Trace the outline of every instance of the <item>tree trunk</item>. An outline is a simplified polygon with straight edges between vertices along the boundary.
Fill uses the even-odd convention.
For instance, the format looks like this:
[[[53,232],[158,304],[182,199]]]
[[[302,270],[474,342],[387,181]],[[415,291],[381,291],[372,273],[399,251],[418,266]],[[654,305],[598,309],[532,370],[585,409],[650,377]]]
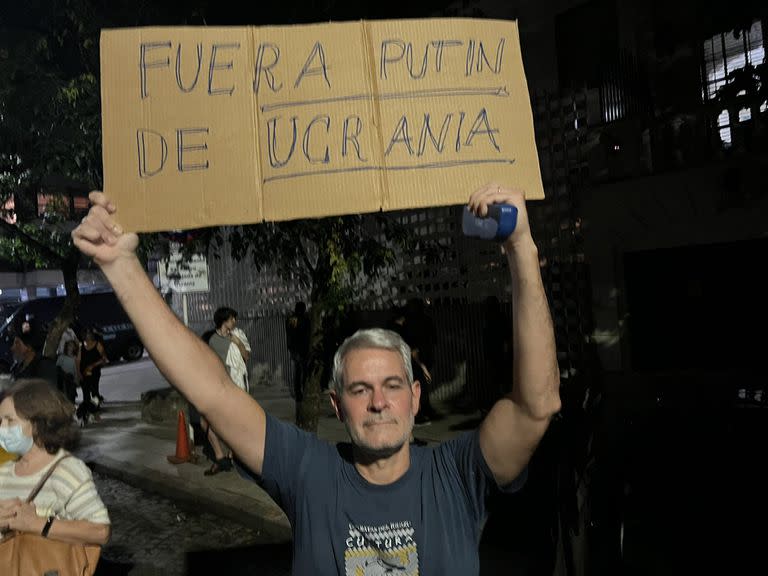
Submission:
[[[64,332],[73,322],[79,306],[80,298],[77,277],[79,258],[79,252],[73,246],[68,257],[62,261],[61,267],[66,291],[66,296],[64,304],[58,315],[50,324],[42,352],[43,356],[55,359],[58,346],[61,336]]]
[[[311,302],[310,315],[310,347],[307,378],[304,384],[304,390],[301,401],[296,403],[296,422],[299,427],[310,432],[317,432],[322,391],[322,381],[324,377],[323,330],[323,323],[322,304],[318,302]]]
[[[301,401],[297,397],[296,408],[296,424],[302,429],[316,433],[318,424],[321,399],[322,395],[322,381],[325,375],[324,323],[326,319],[324,312],[326,305],[327,289],[331,274],[330,254],[325,250],[321,250],[313,273],[309,312],[310,320],[310,338],[307,376]]]

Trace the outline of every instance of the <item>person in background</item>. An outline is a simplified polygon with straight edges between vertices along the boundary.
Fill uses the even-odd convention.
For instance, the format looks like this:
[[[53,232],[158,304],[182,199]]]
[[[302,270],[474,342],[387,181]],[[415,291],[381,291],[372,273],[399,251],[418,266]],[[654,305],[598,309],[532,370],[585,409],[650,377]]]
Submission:
[[[214,313],[214,331],[205,333],[203,338],[214,351],[225,367],[230,378],[237,387],[246,391],[246,383],[241,374],[242,370],[236,369],[234,377],[231,365],[238,360],[244,361],[247,354],[243,342],[231,333],[236,324],[237,312],[230,307],[220,307]],[[219,437],[208,421],[201,415],[201,425],[205,431],[207,439],[212,449],[214,457],[212,465],[204,474],[210,476],[232,469],[232,451]]]
[[[68,452],[78,443],[79,435],[73,420],[74,407],[60,392],[43,380],[19,380],[0,396],[0,445],[6,451],[15,455],[19,459],[0,464],[0,534],[10,530],[41,535],[51,539],[74,543],[105,545],[110,538],[110,521],[107,510],[98,494],[90,471],[84,462]],[[26,499],[45,474],[55,465],[53,472],[31,503],[26,503]]]
[[[409,345],[411,352],[411,368],[414,380],[418,380],[421,386],[420,405],[415,422],[418,426],[430,424],[432,420],[436,418],[436,413],[431,404],[429,397],[429,392],[432,386],[432,378],[431,369],[434,356],[433,351],[436,338],[434,325],[431,318],[424,311],[424,304],[422,298],[410,298],[405,307],[396,308],[387,327],[395,332]]]
[[[57,347],[57,357],[61,355],[66,353],[65,349],[68,343],[73,342],[77,350],[80,346],[80,342],[74,330],[71,325],[68,325],[62,334],[60,338],[59,343]]]
[[[513,365],[514,361],[512,351],[513,342],[511,329],[512,321],[504,311],[498,298],[494,296],[488,296],[483,302],[484,322],[482,334],[483,352],[480,360],[486,371],[485,386],[480,393],[479,402],[479,409],[483,415],[487,414],[496,402],[511,390],[512,384]]]
[[[39,354],[36,349],[37,338],[33,330],[25,331],[22,330],[15,335],[11,349],[15,362],[11,369],[12,380],[35,378],[42,379],[55,388],[58,382],[58,376],[55,363],[50,359]]]
[[[308,369],[310,338],[310,320],[306,310],[306,304],[302,301],[297,301],[293,312],[286,321],[286,334],[287,346],[291,360],[292,370],[292,388],[291,393],[297,402],[301,401]]]
[[[77,363],[80,373],[83,399],[77,410],[77,416],[83,428],[92,416],[95,421],[101,421],[98,414],[101,398],[99,391],[99,384],[101,373],[101,369],[108,361],[103,345],[97,339],[94,329],[87,329],[78,356]]]
[[[77,357],[79,345],[76,340],[68,340],[65,345],[62,353],[58,357],[56,363],[58,370],[58,388],[74,405],[76,401],[77,392],[77,386],[80,380],[77,361]]]
[[[232,381],[247,392],[249,391],[248,367],[248,363],[250,359],[251,349],[248,339],[244,331],[236,325],[237,319],[237,314],[235,311],[230,332],[230,337],[232,344],[229,349],[226,357],[225,364],[229,370]]]

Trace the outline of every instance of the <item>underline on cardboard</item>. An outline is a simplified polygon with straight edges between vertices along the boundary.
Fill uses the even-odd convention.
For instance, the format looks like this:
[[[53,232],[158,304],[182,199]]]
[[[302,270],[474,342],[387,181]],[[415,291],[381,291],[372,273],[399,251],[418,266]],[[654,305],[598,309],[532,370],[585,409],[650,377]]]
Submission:
[[[457,88],[433,89],[377,94],[359,94],[332,98],[285,102],[261,106],[261,112],[267,112],[278,109],[339,102],[367,100],[375,98],[382,100],[427,98],[440,97],[475,96],[509,97],[509,93],[504,86],[485,88]]]
[[[279,180],[310,176],[358,172],[378,170],[396,171],[415,170],[447,168],[468,165],[491,164],[507,164],[511,165],[515,163],[515,159],[482,159],[480,160],[450,161],[411,165],[394,165],[382,166],[378,165],[364,166],[352,168],[344,168],[301,172],[277,175],[268,177],[263,180],[263,183]]]

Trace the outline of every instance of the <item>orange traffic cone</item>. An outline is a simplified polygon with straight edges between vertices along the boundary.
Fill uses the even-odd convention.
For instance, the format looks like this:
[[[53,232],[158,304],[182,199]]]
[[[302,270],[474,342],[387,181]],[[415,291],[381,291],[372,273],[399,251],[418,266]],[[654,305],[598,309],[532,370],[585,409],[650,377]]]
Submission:
[[[179,410],[178,415],[177,434],[176,451],[175,455],[171,455],[167,456],[168,461],[174,464],[178,464],[188,462],[190,458],[189,438],[184,414],[183,410]]]

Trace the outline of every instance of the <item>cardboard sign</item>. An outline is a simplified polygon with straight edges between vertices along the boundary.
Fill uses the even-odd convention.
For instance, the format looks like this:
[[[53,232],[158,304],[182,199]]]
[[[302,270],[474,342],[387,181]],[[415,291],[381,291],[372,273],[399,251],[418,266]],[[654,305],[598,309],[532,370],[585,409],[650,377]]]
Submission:
[[[117,203],[121,224],[136,232],[282,220],[463,203],[476,188],[493,181],[524,189],[528,198],[544,197],[516,22],[460,19],[434,19],[340,23],[284,27],[200,28],[141,28],[103,31],[101,41],[104,189]]]

